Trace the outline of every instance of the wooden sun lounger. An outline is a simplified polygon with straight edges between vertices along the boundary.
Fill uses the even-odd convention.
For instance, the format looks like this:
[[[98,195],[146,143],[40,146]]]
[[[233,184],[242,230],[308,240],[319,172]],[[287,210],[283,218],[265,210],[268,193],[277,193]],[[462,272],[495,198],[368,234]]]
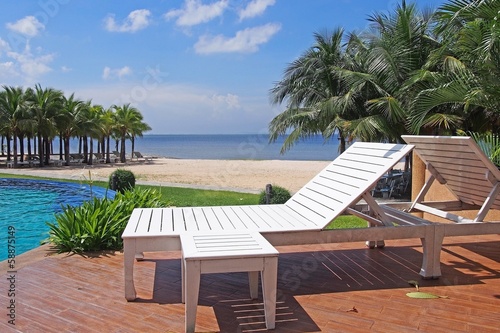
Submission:
[[[436,257],[434,245],[435,225],[424,220],[386,206],[379,206],[370,193],[378,180],[382,176],[413,149],[412,145],[368,143],[357,142],[331,163],[283,205],[266,205],[238,206],[135,209],[122,236],[124,243],[125,296],[130,301],[136,298],[133,276],[134,258],[143,258],[143,252],[181,250],[180,235],[185,233],[235,231],[259,232],[273,245],[297,245],[336,242],[369,241],[371,246],[383,246],[384,239],[421,238],[424,251],[422,268],[420,274],[425,277],[436,277],[435,267],[440,265],[432,260]],[[373,228],[325,230],[325,227],[338,216],[347,213],[364,218]],[[365,203],[357,204],[363,199]]]
[[[471,137],[402,136],[404,140],[410,144],[415,145],[415,151],[426,165],[429,175],[422,189],[409,208],[409,212],[424,212],[445,220],[447,222],[435,223],[435,255],[434,262],[439,263],[440,251],[444,237],[451,236],[493,234],[500,234],[500,221],[488,222],[483,221],[491,209],[500,209],[500,172],[481,150]],[[447,188],[456,199],[451,201],[428,202],[424,201],[425,196],[436,180]],[[477,214],[472,218],[467,218],[451,212],[463,211],[468,210],[477,210]],[[437,263],[433,269],[435,274],[440,275],[440,267]]]

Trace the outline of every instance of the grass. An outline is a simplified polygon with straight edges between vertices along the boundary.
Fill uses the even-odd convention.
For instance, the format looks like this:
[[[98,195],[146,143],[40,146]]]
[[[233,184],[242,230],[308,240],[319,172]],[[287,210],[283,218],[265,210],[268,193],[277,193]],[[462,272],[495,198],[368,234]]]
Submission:
[[[190,188],[170,187],[153,186],[145,185],[136,185],[136,187],[143,189],[155,189],[161,193],[161,199],[173,206],[181,207],[204,206],[248,205],[253,205],[258,203],[260,195],[256,194],[214,190],[207,190]],[[325,229],[358,228],[366,227],[366,221],[354,216],[347,215],[338,217]],[[39,179],[47,179],[45,178],[20,175],[0,174],[0,178],[16,178]],[[61,181],[77,183],[89,183],[85,180],[63,179],[50,179],[56,181]],[[92,181],[93,185],[100,186],[106,188],[109,183],[101,181]]]

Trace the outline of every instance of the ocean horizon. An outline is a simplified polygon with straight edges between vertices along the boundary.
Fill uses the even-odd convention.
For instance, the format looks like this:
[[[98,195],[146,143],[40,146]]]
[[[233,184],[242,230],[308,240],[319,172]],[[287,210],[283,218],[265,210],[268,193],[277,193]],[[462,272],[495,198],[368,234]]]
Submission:
[[[251,160],[332,160],[338,156],[339,143],[332,140],[325,142],[322,136],[316,135],[299,141],[283,154],[279,153],[286,137],[280,137],[275,143],[269,143],[269,136],[265,134],[223,134],[169,135],[151,134],[135,139],[135,151],[139,151],[144,155],[169,158],[192,159],[225,159],[232,160],[236,159]],[[130,154],[131,146],[127,140],[126,153]]]

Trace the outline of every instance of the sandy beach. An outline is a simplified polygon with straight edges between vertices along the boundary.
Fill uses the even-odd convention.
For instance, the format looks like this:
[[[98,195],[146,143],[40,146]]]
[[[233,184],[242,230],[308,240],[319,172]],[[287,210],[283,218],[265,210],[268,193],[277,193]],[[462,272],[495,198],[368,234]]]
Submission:
[[[112,172],[119,168],[129,170],[135,174],[137,183],[144,184],[230,190],[235,191],[257,193],[265,188],[266,184],[278,185],[284,187],[293,192],[299,189],[321,170],[328,165],[329,161],[301,161],[279,160],[215,160],[193,159],[175,159],[157,158],[150,163],[142,162],[131,162],[124,164],[120,163],[112,164],[79,165],[59,167],[53,166],[40,168],[36,167],[31,168],[25,167],[15,169],[1,168],[0,173],[22,174],[50,178],[73,179],[88,181],[89,177],[95,180],[107,180]]]

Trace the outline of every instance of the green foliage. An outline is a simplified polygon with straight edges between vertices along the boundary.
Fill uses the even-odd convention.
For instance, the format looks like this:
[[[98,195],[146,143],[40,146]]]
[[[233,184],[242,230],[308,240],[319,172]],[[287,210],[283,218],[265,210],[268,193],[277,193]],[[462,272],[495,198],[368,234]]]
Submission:
[[[291,198],[291,196],[290,192],[286,189],[282,187],[273,185],[271,193],[270,204],[284,204],[287,200]],[[266,191],[264,190],[260,192],[259,199],[259,204],[266,204]]]
[[[52,243],[59,252],[72,252],[79,253],[87,251],[110,250],[120,250],[123,246],[121,236],[134,208],[144,208],[163,207],[167,204],[161,201],[161,196],[157,191],[151,190],[137,190],[131,191],[126,191],[123,193],[117,193],[114,199],[99,199],[95,198],[78,207],[67,206],[62,213],[56,215],[56,223],[47,223],[50,229],[48,239],[44,242]]]
[[[341,215],[332,221],[326,228],[327,229],[335,229],[356,228],[366,228],[367,226],[367,221],[358,217],[351,215]]]
[[[190,188],[174,187],[161,187],[145,185],[139,185],[135,188],[154,188],[161,192],[163,199],[171,203],[172,206],[182,207],[205,206],[217,206],[240,205],[255,205],[258,201],[258,194],[216,190],[207,190]]]
[[[133,173],[131,171],[123,169],[117,169],[110,175],[109,182],[109,188],[113,189],[113,178],[116,177],[116,186],[115,190],[118,192],[124,193],[125,191],[133,189],[135,186],[135,177]]]

